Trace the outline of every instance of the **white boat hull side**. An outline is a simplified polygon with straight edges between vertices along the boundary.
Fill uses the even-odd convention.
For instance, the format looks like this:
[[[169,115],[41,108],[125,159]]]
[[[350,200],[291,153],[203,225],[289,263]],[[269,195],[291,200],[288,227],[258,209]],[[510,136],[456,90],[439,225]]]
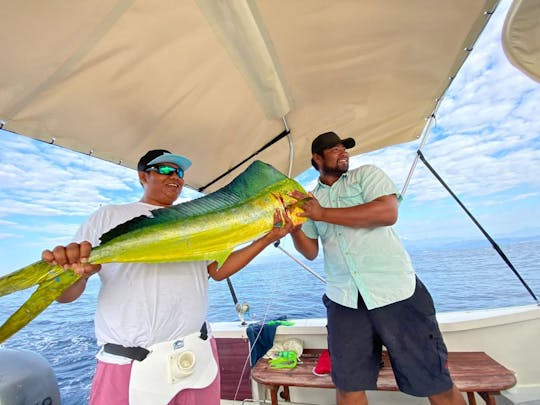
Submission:
[[[515,372],[519,386],[540,385],[540,349],[537,342],[540,336],[540,307],[535,305],[524,307],[452,313],[443,313],[438,317],[448,349],[454,351],[484,351],[500,363]]]
[[[527,389],[531,392],[540,392],[540,348],[537,342],[540,335],[540,307],[535,305],[529,306],[471,311],[439,313],[438,318],[445,341],[450,351],[484,351],[500,363],[516,373],[517,385],[510,391],[514,393]],[[294,326],[278,326],[275,340],[283,340],[293,337],[301,339],[305,348],[326,348],[326,320],[322,318],[293,320]],[[291,388],[291,401],[313,404],[335,404],[335,395],[332,389],[313,389]],[[428,404],[427,399],[415,398],[401,393],[387,392],[369,392],[370,404]],[[247,337],[244,327],[232,323],[212,323],[213,334],[217,337]],[[254,383],[253,398],[266,399],[267,395],[265,388]],[[233,401],[222,401],[222,404],[233,404]],[[504,398],[499,398],[501,403],[507,404]],[[240,398],[236,403],[240,403],[245,398]],[[477,398],[479,404],[483,399]],[[535,398],[540,404],[540,398]]]

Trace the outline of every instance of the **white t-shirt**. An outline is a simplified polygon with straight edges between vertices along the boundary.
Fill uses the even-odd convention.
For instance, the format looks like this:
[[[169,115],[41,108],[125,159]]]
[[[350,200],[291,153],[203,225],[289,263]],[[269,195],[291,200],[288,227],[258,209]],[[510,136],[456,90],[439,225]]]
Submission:
[[[100,289],[95,320],[95,331],[98,344],[113,343],[128,347],[138,346],[147,347],[153,344],[174,339],[198,331],[206,318],[208,302],[208,279],[207,266],[209,262],[198,262],[166,263],[113,263],[103,264],[99,274],[102,284]],[[151,215],[150,211],[159,207],[140,202],[130,204],[105,206],[96,211],[80,228],[75,237],[76,242],[87,240],[97,247],[100,236],[117,225],[140,215]]]

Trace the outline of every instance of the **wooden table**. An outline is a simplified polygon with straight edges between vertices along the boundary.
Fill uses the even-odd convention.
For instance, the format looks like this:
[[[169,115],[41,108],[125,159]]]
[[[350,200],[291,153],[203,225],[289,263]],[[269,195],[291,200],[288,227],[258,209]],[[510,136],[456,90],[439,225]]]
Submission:
[[[450,352],[448,358],[449,371],[456,386],[462,392],[466,392],[470,405],[476,405],[475,392],[489,405],[495,405],[495,396],[502,390],[510,388],[516,384],[515,374],[500,364],[483,352]],[[297,365],[294,369],[271,369],[266,358],[260,359],[252,370],[252,378],[259,383],[263,384],[270,389],[272,405],[278,405],[278,390],[282,385],[284,389],[282,396],[286,401],[290,401],[289,387],[335,388],[329,375],[321,376],[314,375],[312,371],[322,350],[318,349],[306,349],[301,357],[302,363]],[[377,383],[377,390],[388,391],[399,391],[386,351],[383,355],[384,365],[380,371]]]

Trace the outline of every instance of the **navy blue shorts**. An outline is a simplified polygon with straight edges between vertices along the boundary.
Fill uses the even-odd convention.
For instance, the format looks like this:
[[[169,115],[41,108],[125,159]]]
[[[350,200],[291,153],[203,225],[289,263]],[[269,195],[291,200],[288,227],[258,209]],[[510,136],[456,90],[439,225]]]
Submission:
[[[331,358],[333,383],[341,390],[348,392],[354,391],[375,390],[381,361],[382,345],[387,349],[397,382],[401,391],[414,396],[426,397],[449,390],[453,384],[447,366],[447,350],[436,320],[434,304],[431,296],[421,281],[417,278],[415,291],[411,298],[368,311],[360,295],[357,309],[350,308],[337,304],[324,295],[323,302],[327,309],[328,346]]]

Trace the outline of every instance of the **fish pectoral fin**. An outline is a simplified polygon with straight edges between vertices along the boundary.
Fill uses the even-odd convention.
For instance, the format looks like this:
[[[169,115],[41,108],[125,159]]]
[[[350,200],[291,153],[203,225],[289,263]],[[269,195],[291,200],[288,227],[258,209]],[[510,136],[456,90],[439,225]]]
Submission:
[[[37,261],[25,267],[4,276],[0,278],[0,296],[7,295],[17,291],[23,290],[48,280],[56,278],[57,276],[65,271],[62,267],[50,264],[44,261]]]
[[[46,308],[67,288],[76,282],[81,277],[69,269],[62,272],[54,277],[44,280],[32,294],[28,300],[0,326],[0,344],[25,326]]]

